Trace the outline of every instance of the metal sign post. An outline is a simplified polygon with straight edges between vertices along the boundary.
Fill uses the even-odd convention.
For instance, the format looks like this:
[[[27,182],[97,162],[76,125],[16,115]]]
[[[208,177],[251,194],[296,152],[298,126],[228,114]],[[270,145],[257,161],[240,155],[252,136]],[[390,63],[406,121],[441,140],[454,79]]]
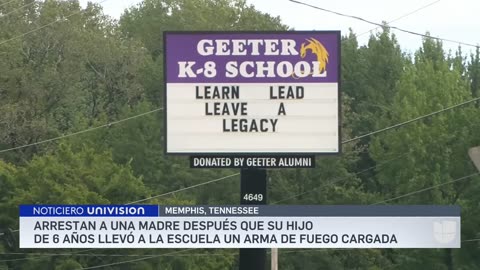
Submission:
[[[241,177],[241,195],[240,204],[245,205],[265,205],[267,201],[267,174],[265,169],[242,169],[240,179]],[[262,270],[266,269],[266,249],[240,249],[239,258],[239,269],[242,270],[252,270],[250,269]]]

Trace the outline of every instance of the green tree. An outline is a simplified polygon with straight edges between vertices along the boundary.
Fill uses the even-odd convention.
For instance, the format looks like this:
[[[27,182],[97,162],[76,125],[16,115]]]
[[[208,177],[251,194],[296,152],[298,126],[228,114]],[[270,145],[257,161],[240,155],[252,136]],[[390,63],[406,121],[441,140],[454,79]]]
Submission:
[[[480,48],[478,47],[477,46],[475,53],[470,56],[470,62],[468,68],[468,78],[470,82],[470,86],[472,94],[475,97],[480,97]]]
[[[10,202],[20,204],[73,204],[102,203],[124,203],[144,197],[148,194],[141,179],[133,175],[130,165],[119,165],[114,162],[110,153],[106,152],[98,154],[94,149],[88,148],[75,152],[67,145],[62,145],[55,152],[40,157],[36,157],[17,173],[16,180],[17,185],[16,195]]]
[[[0,92],[2,96],[0,103],[0,113],[3,117],[0,121],[0,148],[6,148],[33,143],[73,131],[84,121],[90,124],[101,115],[106,115],[109,120],[116,119],[124,106],[134,106],[145,98],[140,74],[150,65],[147,53],[137,42],[122,40],[114,22],[103,14],[100,5],[90,4],[83,10],[77,0],[55,1],[36,1],[21,13],[8,16],[0,20],[0,38],[5,41],[0,43]],[[53,148],[49,145],[33,146],[5,156],[9,160],[17,163],[26,161],[35,153]],[[2,7],[11,9],[23,5],[25,1],[15,1]]]
[[[349,107],[350,123],[349,127],[353,137],[366,134],[372,131],[383,128],[382,118],[387,117],[391,112],[391,107],[396,91],[396,86],[403,72],[404,68],[408,63],[408,59],[401,50],[395,35],[390,32],[390,28],[386,24],[380,32],[370,36],[367,45],[359,47],[355,34],[351,32],[342,38],[342,91],[352,100],[344,106]],[[377,165],[370,156],[368,150],[371,137],[366,137],[356,142],[359,153],[359,158],[353,169],[359,171]],[[367,171],[359,176],[366,188],[374,190],[378,184],[375,180],[374,171]]]
[[[407,155],[402,158],[389,163],[387,167],[377,171],[377,179],[380,184],[379,192],[387,198],[394,197],[414,191],[433,186],[464,176],[474,170],[466,155],[468,147],[477,136],[473,133],[475,124],[471,122],[478,113],[472,106],[463,108],[441,114],[382,135],[375,138],[369,152],[374,160],[378,162],[400,156],[407,151]],[[398,123],[422,115],[471,99],[471,94],[467,81],[463,79],[460,68],[452,68],[445,56],[440,42],[426,38],[421,49],[415,55],[415,61],[413,65],[408,65],[398,84],[390,115],[385,115],[382,122],[387,125]],[[466,195],[468,189],[474,188],[478,191],[478,185],[471,186],[471,182],[459,182],[426,192],[419,196],[409,196],[394,203],[419,204],[467,204],[472,198]],[[447,251],[415,251],[401,253],[396,256],[398,265],[395,269],[406,269],[414,267],[419,267],[433,269],[453,269],[457,252]]]
[[[43,156],[37,156],[23,166],[16,168],[12,165],[0,162],[0,183],[4,186],[9,186],[6,190],[2,189],[0,209],[2,219],[1,228],[18,228],[18,205],[25,204],[122,204],[144,198],[150,195],[141,178],[134,176],[130,165],[119,165],[114,162],[111,153],[107,152],[99,153],[91,148],[85,147],[78,151],[74,151],[70,146],[63,144],[55,151]],[[77,259],[64,259],[60,256],[49,259],[35,257],[31,260],[16,262],[15,265],[21,265],[23,269],[72,269],[80,264]],[[7,218],[3,219],[6,214]],[[85,263],[89,263],[88,259]]]
[[[285,30],[289,28],[282,24],[279,17],[274,17],[256,10],[253,5],[247,5],[246,0],[145,0],[136,7],[133,7],[125,12],[121,17],[120,22],[121,30],[128,37],[140,39],[146,47],[151,53],[154,58],[161,57],[163,50],[163,38],[162,33],[166,31],[224,30]]]
[[[350,33],[348,37],[344,37],[342,41],[342,53],[345,53],[342,65],[345,74],[342,76],[343,81],[342,89],[353,99],[352,106],[352,111],[358,115],[358,121],[353,124],[353,132],[354,136],[370,132],[371,131],[380,128],[379,123],[380,117],[389,113],[389,109],[396,91],[396,86],[403,72],[407,60],[401,50],[395,35],[390,32],[388,26],[384,26],[381,32],[370,36],[367,46],[356,48],[358,45],[354,34]]]

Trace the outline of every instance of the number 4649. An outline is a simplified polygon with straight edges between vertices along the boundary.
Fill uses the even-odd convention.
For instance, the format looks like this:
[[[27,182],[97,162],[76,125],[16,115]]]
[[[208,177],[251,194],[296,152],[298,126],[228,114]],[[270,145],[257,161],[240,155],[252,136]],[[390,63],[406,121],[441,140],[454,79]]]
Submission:
[[[263,201],[263,194],[248,194],[248,193],[244,195],[243,199],[247,201]]]

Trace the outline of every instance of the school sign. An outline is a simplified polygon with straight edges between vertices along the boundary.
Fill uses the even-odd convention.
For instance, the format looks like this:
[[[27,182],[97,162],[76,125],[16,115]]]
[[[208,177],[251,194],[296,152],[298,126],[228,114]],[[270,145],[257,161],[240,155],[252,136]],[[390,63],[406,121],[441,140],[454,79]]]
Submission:
[[[226,155],[305,154],[336,154],[340,152],[340,93],[339,89],[340,71],[340,31],[325,32],[312,31],[304,32],[166,32],[164,38],[165,60],[165,88],[166,154],[222,154]]]

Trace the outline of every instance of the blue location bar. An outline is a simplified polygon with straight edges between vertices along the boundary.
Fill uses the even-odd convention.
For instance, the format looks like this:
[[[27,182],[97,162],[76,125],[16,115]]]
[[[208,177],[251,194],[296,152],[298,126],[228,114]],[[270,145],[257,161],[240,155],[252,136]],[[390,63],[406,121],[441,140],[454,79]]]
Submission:
[[[100,217],[114,216],[117,217],[159,217],[159,206],[155,205],[20,205],[19,207],[20,217],[93,217],[91,216]]]

